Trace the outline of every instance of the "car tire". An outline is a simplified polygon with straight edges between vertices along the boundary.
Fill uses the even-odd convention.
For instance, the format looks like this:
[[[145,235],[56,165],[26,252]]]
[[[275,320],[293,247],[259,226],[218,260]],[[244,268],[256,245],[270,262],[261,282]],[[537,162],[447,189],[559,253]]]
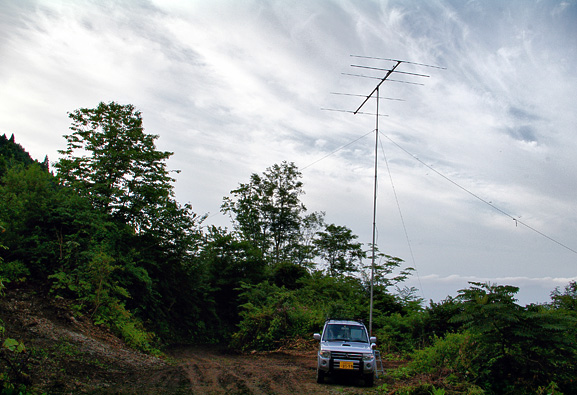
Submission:
[[[372,387],[374,384],[374,373],[372,373],[364,375],[364,383],[366,387]]]
[[[324,383],[325,373],[325,372],[319,369],[317,369],[317,374],[316,379],[317,383],[322,384]]]

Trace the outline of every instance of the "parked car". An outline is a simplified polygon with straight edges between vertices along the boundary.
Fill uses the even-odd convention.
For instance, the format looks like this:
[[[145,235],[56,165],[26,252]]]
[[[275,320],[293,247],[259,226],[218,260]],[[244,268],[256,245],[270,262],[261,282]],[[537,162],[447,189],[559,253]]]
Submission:
[[[317,360],[317,383],[323,383],[326,376],[341,374],[353,374],[364,380],[365,386],[373,386],[376,367],[376,362],[374,352],[376,345],[376,337],[369,337],[368,331],[362,322],[353,320],[342,320],[330,319],[325,322],[322,335],[316,332],[313,337],[320,342]]]

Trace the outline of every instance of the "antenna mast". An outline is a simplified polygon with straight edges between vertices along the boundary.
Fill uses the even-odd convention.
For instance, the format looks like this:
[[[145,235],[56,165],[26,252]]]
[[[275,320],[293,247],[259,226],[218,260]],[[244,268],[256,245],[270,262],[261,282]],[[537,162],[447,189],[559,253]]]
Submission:
[[[356,115],[359,111],[372,96],[376,93],[376,105],[375,128],[374,166],[374,177],[373,200],[373,213],[372,232],[371,255],[371,269],[370,292],[369,332],[372,337],[373,306],[374,294],[375,260],[376,258],[375,254],[376,234],[377,197],[378,179],[378,152],[379,130],[379,109],[380,87],[385,80],[390,76],[401,63],[401,61],[397,61],[395,65],[390,69],[372,91],[355,111]]]
[[[369,332],[372,337],[373,309],[374,288],[376,249],[376,226],[377,204],[378,172],[378,155],[379,127],[379,112],[380,86],[387,80],[391,74],[396,73],[413,76],[424,77],[430,77],[427,75],[400,71],[396,70],[402,63],[441,69],[445,69],[444,67],[434,66],[425,64],[392,59],[350,55],[353,57],[367,59],[381,60],[395,62],[395,64],[389,69],[378,68],[359,65],[350,65],[354,67],[372,70],[386,71],[385,77],[377,78],[372,76],[358,75],[353,76],[368,78],[381,79],[368,96],[361,95],[366,98],[352,114],[368,114],[359,112],[371,97],[376,98],[375,129],[374,166],[373,214],[372,233],[371,256],[370,302],[369,323]],[[423,85],[412,82],[405,81],[396,81],[410,84]],[[401,100],[399,99],[390,99],[393,100]]]

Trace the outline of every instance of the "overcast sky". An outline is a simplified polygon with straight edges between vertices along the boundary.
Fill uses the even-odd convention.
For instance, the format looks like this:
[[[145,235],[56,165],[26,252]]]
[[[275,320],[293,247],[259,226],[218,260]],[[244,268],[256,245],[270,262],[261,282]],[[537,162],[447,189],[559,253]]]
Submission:
[[[552,289],[577,279],[577,1],[462,1],[196,0],[136,0],[114,1],[0,0],[0,134],[12,135],[35,159],[56,161],[70,125],[67,113],[81,107],[94,108],[102,101],[132,104],[143,113],[145,132],[158,134],[157,148],[174,152],[168,167],[181,170],[175,187],[178,201],[191,203],[198,214],[209,214],[206,224],[229,225],[218,209],[230,191],[277,162],[292,161],[301,169],[306,193],[303,199],[309,212],[325,211],[327,222],[350,227],[366,246],[371,242],[375,116],[328,110],[356,110],[364,98],[349,95],[369,95],[379,80],[351,75],[382,78],[386,72],[355,67],[391,68],[395,62],[351,56],[390,58],[443,67],[447,69],[401,63],[396,70],[427,75],[394,74],[389,78],[423,85],[387,81],[381,85],[380,96],[402,100],[379,100],[380,119],[377,238],[380,250],[403,259],[418,270],[408,284],[419,288],[419,296],[438,301],[466,287],[469,280],[520,286],[520,303],[547,302]],[[362,112],[375,113],[376,99],[365,104]]]

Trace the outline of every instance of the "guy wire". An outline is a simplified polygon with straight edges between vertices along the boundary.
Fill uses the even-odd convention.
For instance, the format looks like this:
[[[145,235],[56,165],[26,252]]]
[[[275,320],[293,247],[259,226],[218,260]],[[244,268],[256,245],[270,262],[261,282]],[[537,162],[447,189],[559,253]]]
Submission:
[[[385,135],[384,136],[400,149],[424,166],[465,192],[489,206],[495,210],[515,221],[515,225],[520,224],[547,239],[572,252],[577,254],[577,250],[574,249],[564,244],[542,232],[518,219],[491,203],[482,198],[459,184],[443,174],[414,155],[393,140],[389,136]]]
[[[317,160],[302,168],[301,170],[304,170],[327,158],[332,155],[345,148],[355,143],[365,137],[373,133],[374,129],[369,132],[346,144],[340,147],[326,155]]]
[[[383,146],[382,139],[379,138],[380,145],[383,155],[390,181],[392,189],[395,199],[399,213],[400,218],[409,250],[411,258],[417,277],[419,284],[419,288],[424,299],[426,299],[420,277],[413,251],[411,242],[409,238],[407,229],[397,194],[395,186],[393,180],[391,171],[389,166],[387,157]]]

